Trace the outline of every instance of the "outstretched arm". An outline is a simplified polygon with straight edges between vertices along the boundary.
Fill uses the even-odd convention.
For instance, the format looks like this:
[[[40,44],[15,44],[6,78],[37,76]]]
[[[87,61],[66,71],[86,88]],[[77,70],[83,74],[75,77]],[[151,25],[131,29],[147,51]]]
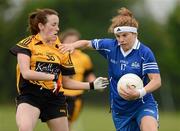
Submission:
[[[80,90],[78,89],[83,90],[90,90],[88,89],[95,90],[102,89],[106,88],[109,84],[109,83],[108,79],[103,77],[99,77],[92,82],[82,82],[74,80],[70,78],[68,77],[70,76],[63,76],[63,83],[62,83],[64,88],[69,89]]]
[[[70,51],[71,54],[74,50],[74,49],[81,48],[92,48],[91,41],[87,40],[80,40],[73,43],[69,44],[61,44],[59,47],[59,48],[62,53],[66,53],[66,52]]]

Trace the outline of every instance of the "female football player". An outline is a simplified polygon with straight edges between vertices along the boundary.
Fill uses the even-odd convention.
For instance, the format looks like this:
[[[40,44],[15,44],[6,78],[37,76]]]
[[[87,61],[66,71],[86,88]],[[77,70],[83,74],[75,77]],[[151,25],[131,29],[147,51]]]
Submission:
[[[81,82],[70,79],[69,76],[75,74],[74,69],[69,53],[61,54],[58,49],[60,44],[58,37],[59,27],[59,20],[58,13],[51,9],[38,9],[29,15],[29,29],[32,35],[22,40],[10,50],[13,54],[17,56],[17,89],[19,94],[16,99],[17,107],[16,117],[16,121],[19,131],[33,131],[39,117],[43,122],[46,122],[51,131],[68,131],[68,124],[66,110],[66,103],[65,98],[63,94],[62,87],[63,86],[70,89],[98,89],[107,87],[108,82],[106,78],[99,77],[95,81],[90,83],[86,82]]]
[[[122,8],[118,11],[118,15],[112,18],[112,23],[109,28],[109,32],[113,33],[116,39],[94,39],[90,41],[88,40],[81,40],[71,44],[62,45],[60,48],[61,52],[72,51],[76,48],[85,47],[93,48],[106,58],[108,62],[108,73],[110,81],[110,100],[111,104],[112,116],[116,130],[119,131],[158,131],[158,109],[157,104],[153,97],[152,92],[158,89],[161,85],[161,79],[159,69],[153,53],[148,47],[138,40],[138,22],[133,16],[132,12],[126,8]],[[142,79],[144,84],[144,88],[140,90],[136,90],[132,88],[121,88],[121,93],[119,96],[117,89],[117,82],[123,75],[129,73],[133,73],[137,75]]]

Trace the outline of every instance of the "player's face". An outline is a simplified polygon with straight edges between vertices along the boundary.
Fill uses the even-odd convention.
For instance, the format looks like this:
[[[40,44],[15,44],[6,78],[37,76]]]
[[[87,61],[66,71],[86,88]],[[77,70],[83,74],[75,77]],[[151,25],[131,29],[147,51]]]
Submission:
[[[124,51],[127,51],[132,48],[135,42],[137,35],[137,34],[129,32],[123,32],[121,33],[115,34],[115,36],[118,42],[121,46]]]
[[[69,35],[68,37],[67,35],[63,41],[63,43],[68,43],[66,44],[75,42],[80,39],[77,37],[79,36],[74,35]]]
[[[59,19],[57,15],[47,15],[47,22],[44,26],[43,24],[41,29],[40,27],[40,32],[43,36],[43,37],[46,41],[47,42],[55,41],[57,38],[59,30]]]

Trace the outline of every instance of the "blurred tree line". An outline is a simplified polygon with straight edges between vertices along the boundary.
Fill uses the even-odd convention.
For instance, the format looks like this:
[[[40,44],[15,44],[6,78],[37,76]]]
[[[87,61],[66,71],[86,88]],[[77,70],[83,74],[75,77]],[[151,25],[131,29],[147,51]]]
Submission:
[[[162,110],[173,110],[180,109],[180,104],[178,101],[180,98],[180,85],[178,82],[180,78],[180,67],[179,69],[180,61],[177,57],[180,57],[180,51],[179,53],[180,46],[178,43],[180,40],[179,33],[180,35],[180,6],[178,3],[173,13],[169,17],[168,21],[164,26],[154,21],[147,11],[141,7],[143,5],[136,5],[135,1],[105,0],[101,1],[93,0],[48,0],[44,1],[40,0],[27,0],[21,8],[20,11],[12,15],[13,14],[8,13],[7,9],[12,6],[8,0],[0,0],[0,19],[1,17],[0,26],[1,31],[0,34],[0,41],[1,45],[0,52],[0,67],[0,103],[14,103],[14,98],[16,95],[16,83],[15,74],[16,58],[9,53],[9,49],[25,36],[29,35],[27,31],[27,24],[28,14],[32,11],[37,8],[50,8],[54,9],[59,12],[60,20],[60,32],[67,28],[72,27],[78,29],[82,35],[82,39],[102,38],[107,37],[113,37],[113,35],[106,32],[110,24],[110,19],[117,14],[117,9],[124,6],[128,8],[132,11],[139,22],[140,27],[139,32],[139,39],[143,42],[147,44],[154,52],[159,65],[161,71],[162,81],[162,87],[156,92],[154,94]],[[85,50],[91,57],[93,61],[94,65],[94,69],[97,76],[107,76],[107,65],[103,57],[102,57],[95,51],[89,50]],[[96,92],[90,93],[86,93],[85,96],[94,96],[89,101],[97,101],[96,97],[98,97],[98,100],[108,101],[108,98],[105,100],[104,97],[108,97],[108,90],[102,93]],[[141,13],[136,12],[137,9],[141,9]],[[12,16],[8,19],[5,19],[8,15]]]

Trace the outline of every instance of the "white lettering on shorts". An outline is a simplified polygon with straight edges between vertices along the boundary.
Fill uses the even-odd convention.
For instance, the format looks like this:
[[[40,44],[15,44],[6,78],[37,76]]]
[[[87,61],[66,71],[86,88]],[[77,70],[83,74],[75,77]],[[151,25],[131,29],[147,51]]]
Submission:
[[[153,114],[155,113],[153,110],[149,109],[144,109],[145,112],[149,112]]]

